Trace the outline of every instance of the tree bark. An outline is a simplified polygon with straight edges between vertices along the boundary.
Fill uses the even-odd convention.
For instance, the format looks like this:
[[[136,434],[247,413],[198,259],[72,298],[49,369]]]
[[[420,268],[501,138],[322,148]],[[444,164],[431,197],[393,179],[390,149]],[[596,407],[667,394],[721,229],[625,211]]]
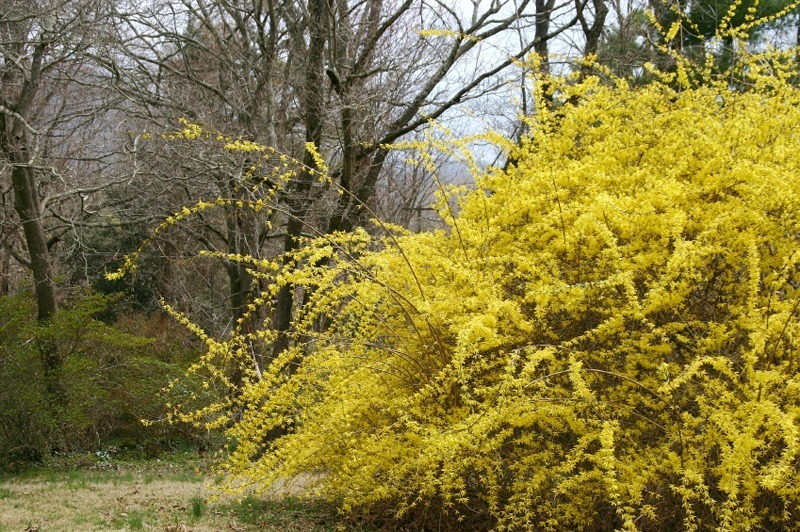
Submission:
[[[12,124],[11,135],[16,142],[12,143],[9,138],[8,130],[4,127],[0,133],[0,145],[12,167],[11,177],[14,194],[14,207],[22,223],[25,240],[29,254],[34,283],[34,290],[37,306],[37,319],[40,324],[46,324],[57,311],[57,305],[55,284],[45,230],[42,222],[35,172],[24,158],[30,151],[28,147],[28,136],[20,124]],[[37,345],[42,362],[47,390],[55,405],[63,404],[64,397],[62,388],[60,384],[61,360],[57,347],[53,342],[42,340]],[[4,118],[2,126],[8,126]]]
[[[534,39],[536,43],[534,46],[534,50],[541,60],[541,72],[549,74],[549,40],[547,37],[549,33],[553,9],[555,5],[555,0],[535,0],[536,9],[535,28]]]
[[[245,264],[238,262],[229,262],[226,266],[229,282],[229,294],[234,330],[238,327],[242,334],[249,334],[252,330],[253,316],[248,316],[248,305],[252,302],[253,294],[253,279]],[[247,238],[252,232],[252,224],[248,223],[247,215],[234,206],[226,215],[228,252],[234,255],[248,255],[255,256],[255,250],[248,245]],[[244,377],[242,365],[237,364],[233,371],[231,379],[236,393],[242,388]],[[256,370],[260,372],[263,367],[263,354],[256,358]]]
[[[29,253],[38,313],[38,321],[44,322],[54,315],[57,309],[54,281],[47,241],[38,206],[37,192],[35,186],[34,171],[30,168],[17,163],[12,170],[12,184],[14,189],[15,209],[22,222],[27,248]]]
[[[4,249],[0,249],[0,296],[6,296],[9,294],[10,286],[9,280],[10,274],[10,253]]]
[[[579,19],[585,39],[584,53],[584,57],[586,57],[597,54],[600,40],[605,24],[605,20],[608,13],[609,9],[604,0],[591,0],[594,12],[594,18],[590,24],[586,19],[584,10],[579,11]],[[584,64],[581,68],[581,75],[584,76],[588,75],[588,69]],[[576,0],[576,7],[580,1]]]
[[[327,23],[326,16],[327,0],[308,0],[310,41],[307,51],[307,59],[304,88],[305,96],[305,120],[306,142],[311,143],[317,148],[321,147],[324,106],[324,87],[323,83],[324,57]],[[308,194],[314,179],[311,170],[317,167],[312,154],[306,151],[303,162],[304,169],[299,175],[293,186],[287,188],[287,201],[289,209],[289,216],[283,249],[287,265],[291,259],[288,255],[298,247],[309,205]],[[274,326],[277,333],[271,356],[275,358],[289,347],[289,331],[291,326],[295,287],[290,284],[284,284],[279,290],[276,301]]]

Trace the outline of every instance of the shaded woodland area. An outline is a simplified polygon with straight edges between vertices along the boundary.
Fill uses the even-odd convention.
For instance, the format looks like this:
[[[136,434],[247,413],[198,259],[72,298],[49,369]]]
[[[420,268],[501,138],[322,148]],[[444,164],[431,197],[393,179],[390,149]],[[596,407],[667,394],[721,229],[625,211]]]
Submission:
[[[523,117],[537,114],[536,104],[559,96],[532,81],[550,74],[580,81],[593,74],[626,78],[635,86],[652,82],[651,68],[671,73],[677,56],[712,62],[719,73],[736,63],[739,42],[713,37],[720,25],[749,27],[751,47],[795,47],[800,28],[795,8],[782,0],[623,3],[615,0],[179,0],[142,2],[118,0],[6,0],[0,7],[0,463],[17,464],[40,460],[50,453],[91,450],[124,443],[147,454],[178,440],[203,448],[223,442],[220,435],[182,423],[169,424],[172,404],[202,405],[236,395],[243,384],[296,345],[292,322],[313,294],[294,285],[255,275],[251,262],[274,261],[287,268],[312,236],[386,232],[384,223],[418,232],[443,226],[431,205],[449,184],[469,184],[469,169],[442,156],[430,165],[412,164],[414,140],[437,138],[436,122],[462,136],[490,129],[517,143],[528,133]],[[268,340],[251,344],[249,373],[233,362],[211,388],[199,375],[182,379],[161,395],[160,390],[203,356],[204,344],[162,312],[162,302],[215,338],[242,337],[268,323]],[[515,167],[515,159],[477,145],[480,166]],[[106,278],[139,249],[134,273],[121,279]],[[215,209],[195,209],[202,200],[215,204]],[[305,258],[318,267],[331,258]],[[183,210],[191,215],[165,225]],[[325,330],[324,315],[314,330]],[[677,38],[664,32],[676,26]],[[755,17],[767,22],[748,26]]]

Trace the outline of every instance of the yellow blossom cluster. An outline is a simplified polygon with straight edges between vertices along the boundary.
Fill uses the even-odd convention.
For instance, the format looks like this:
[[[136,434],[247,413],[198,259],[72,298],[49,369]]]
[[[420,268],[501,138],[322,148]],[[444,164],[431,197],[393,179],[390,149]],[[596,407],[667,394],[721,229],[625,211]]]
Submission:
[[[800,114],[800,94],[787,67],[795,59],[772,51],[750,58],[744,50],[732,76],[715,79],[710,63],[696,67],[678,56],[674,71],[655,75],[656,82],[637,88],[622,80],[551,81],[537,85],[537,110],[520,145],[495,138],[513,162],[505,169],[480,170],[474,158],[465,158],[477,181],[474,190],[442,190],[440,211],[449,229],[412,235],[389,225],[382,239],[361,230],[306,239],[289,256],[263,260],[236,254],[203,254],[222,261],[244,263],[266,288],[247,308],[251,316],[288,284],[298,296],[289,349],[270,359],[252,346],[269,346],[277,337],[268,320],[261,329],[237,329],[228,340],[215,340],[174,309],[165,308],[206,343],[209,352],[191,369],[235,390],[225,401],[192,411],[177,405],[176,420],[211,420],[208,426],[227,426],[233,449],[225,466],[234,489],[264,487],[279,479],[301,478],[312,494],[338,502],[344,511],[405,520],[409,528],[440,528],[442,523],[463,523],[471,529],[524,530],[788,530],[800,528]],[[300,164],[254,143],[217,136],[224,150],[262,152],[274,167],[275,190],[292,178]],[[181,209],[157,228],[156,234],[205,210],[229,205],[257,210],[274,207],[269,195],[257,202],[220,198]],[[433,170],[435,160],[424,148],[463,154],[467,142],[446,143],[432,135],[426,143],[394,146],[419,152],[412,161]],[[186,121],[173,139],[195,140],[207,133]],[[309,144],[319,175],[328,173],[321,153]],[[233,364],[243,369],[235,383],[229,375]],[[674,25],[663,33],[674,38],[681,27]],[[454,36],[437,30],[424,36]],[[123,267],[135,270],[135,255]]]
[[[637,88],[590,78],[579,85],[559,87],[555,107],[541,107],[508,169],[478,174],[476,190],[460,195],[449,231],[396,235],[377,243],[361,232],[312,240],[294,254],[289,271],[272,262],[264,274],[304,290],[306,303],[295,318],[292,347],[244,384],[241,419],[229,432],[238,444],[227,465],[229,471],[258,484],[301,475],[317,494],[338,501],[346,511],[398,517],[425,528],[445,520],[504,530],[704,530],[791,529],[800,523],[800,145],[800,92],[779,76],[753,78],[750,90],[734,92],[722,83],[683,88],[660,82]]]

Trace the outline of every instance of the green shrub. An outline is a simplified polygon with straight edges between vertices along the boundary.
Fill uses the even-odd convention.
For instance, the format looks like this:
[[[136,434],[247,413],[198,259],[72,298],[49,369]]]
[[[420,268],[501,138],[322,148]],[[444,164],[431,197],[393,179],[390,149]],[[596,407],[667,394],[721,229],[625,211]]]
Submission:
[[[32,461],[40,461],[52,451],[96,450],[117,440],[139,442],[189,438],[194,435],[187,426],[159,423],[149,426],[142,425],[141,420],[164,420],[168,414],[160,392],[170,381],[183,373],[196,349],[178,340],[185,335],[149,339],[133,332],[147,332],[150,321],[125,320],[124,328],[106,324],[94,318],[118,300],[118,296],[83,295],[66,304],[45,326],[36,323],[32,297],[27,292],[0,298],[0,455],[5,456],[7,464],[21,464]],[[48,393],[37,348],[43,341],[56,346],[62,363],[59,377],[59,398]]]

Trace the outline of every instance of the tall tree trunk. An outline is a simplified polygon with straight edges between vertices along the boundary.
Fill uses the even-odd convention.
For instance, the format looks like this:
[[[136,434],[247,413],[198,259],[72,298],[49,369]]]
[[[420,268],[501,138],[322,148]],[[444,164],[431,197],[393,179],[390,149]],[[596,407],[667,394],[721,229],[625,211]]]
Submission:
[[[47,247],[47,241],[39,210],[38,198],[32,169],[17,163],[12,170],[12,185],[14,190],[15,204],[15,209],[22,222],[26,244],[29,253],[38,313],[38,321],[44,322],[54,315],[57,309],[54,283],[49,251]]]
[[[253,279],[245,264],[237,262],[229,262],[226,267],[229,281],[229,296],[234,328],[239,327],[242,334],[252,333],[252,316],[248,316],[247,312],[253,296],[252,289]],[[228,247],[228,252],[233,255],[245,255],[256,256],[257,250],[248,245],[247,237],[252,234],[252,226],[246,216],[241,210],[234,206],[226,215],[226,236]],[[242,388],[244,377],[242,364],[237,364],[231,377],[233,386],[237,392]],[[263,355],[258,360],[258,371],[263,367]]]
[[[325,102],[323,80],[324,54],[327,24],[327,0],[309,0],[308,6],[310,38],[307,53],[307,60],[304,87],[305,91],[305,119],[306,141],[319,148],[322,140],[322,122]],[[286,263],[290,260],[288,254],[298,248],[301,235],[309,205],[308,194],[314,179],[310,169],[317,167],[313,155],[307,151],[303,161],[305,170],[300,173],[294,185],[287,189],[287,201],[289,209],[289,216],[286,235],[284,239],[284,251],[287,255]],[[289,337],[288,332],[291,326],[295,289],[292,284],[284,284],[280,289],[276,300],[274,326],[277,333],[271,357],[275,358],[289,347]]]
[[[340,125],[342,140],[342,164],[339,184],[343,190],[350,192],[354,183],[356,170],[356,147],[353,137],[353,118],[349,92],[335,82],[334,86],[342,101],[342,108],[340,114]],[[348,207],[352,207],[353,202],[351,196],[346,193],[340,195],[335,209],[328,222],[327,232],[331,233],[341,230],[352,230],[345,222],[347,218]]]
[[[540,69],[545,74],[549,73],[549,40],[547,39],[550,29],[552,14],[555,4],[555,0],[535,0],[536,11],[535,28],[534,37],[535,41],[534,50],[540,58],[541,62]]]
[[[382,170],[389,152],[387,148],[383,147],[379,147],[364,157],[364,163],[369,165],[366,174],[354,191],[354,196],[347,213],[341,224],[340,230],[345,231],[351,231],[355,228],[364,226],[367,222],[370,216],[367,210],[361,207],[363,205],[369,205],[375,194],[378,179]]]
[[[593,12],[593,19],[591,23],[587,21],[584,10],[579,10],[579,20],[585,38],[584,57],[596,55],[599,47],[599,43],[605,26],[605,20],[608,13],[609,9],[604,0],[592,0]],[[585,65],[581,65],[581,76],[584,77],[588,75],[590,69]],[[579,7],[580,1],[576,0],[576,8],[580,9]]]
[[[8,296],[10,289],[10,285],[9,281],[10,273],[10,253],[4,249],[0,249],[0,296]]]
[[[42,221],[35,172],[28,163],[27,156],[30,152],[27,134],[19,124],[14,124],[11,129],[12,144],[7,128],[0,132],[0,144],[12,166],[12,186],[14,193],[14,207],[22,223],[25,240],[29,255],[34,284],[34,290],[37,306],[37,316],[39,324],[46,324],[57,311],[56,289],[45,230]],[[38,345],[46,380],[47,390],[56,406],[64,402],[63,391],[60,384],[61,361],[57,347],[53,342],[42,340]]]

